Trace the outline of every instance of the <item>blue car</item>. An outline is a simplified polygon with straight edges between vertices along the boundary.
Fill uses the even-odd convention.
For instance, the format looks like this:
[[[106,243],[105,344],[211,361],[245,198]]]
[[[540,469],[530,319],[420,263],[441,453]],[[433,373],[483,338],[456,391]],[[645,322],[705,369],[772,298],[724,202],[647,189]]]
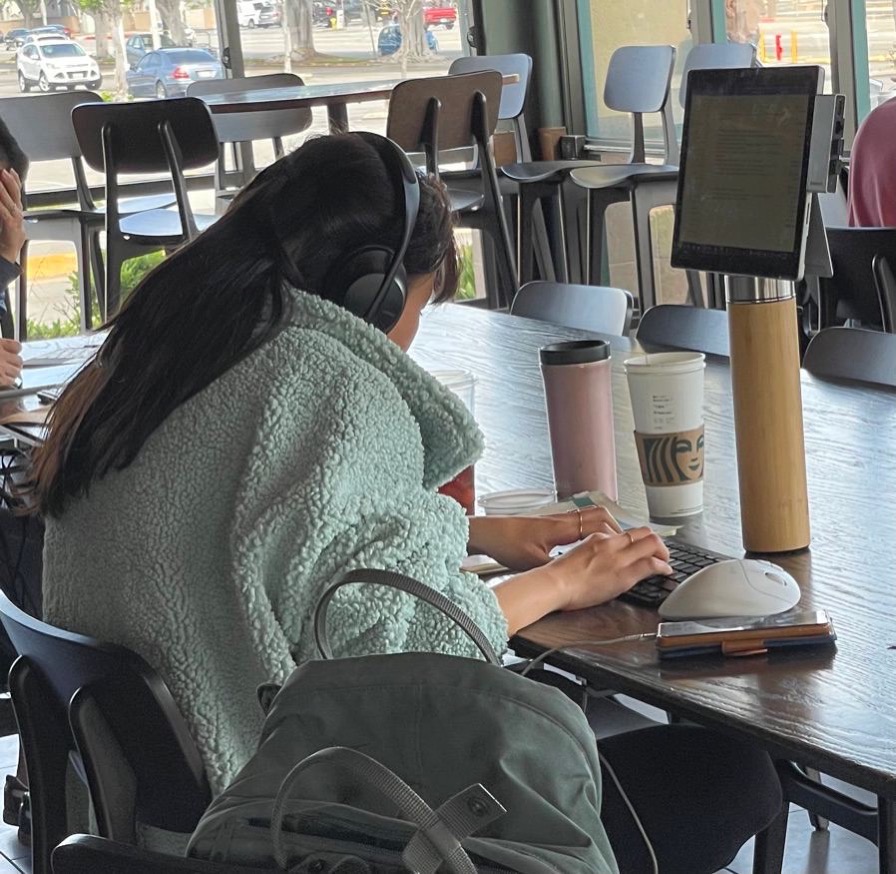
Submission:
[[[377,45],[378,54],[381,56],[388,56],[396,53],[400,48],[402,44],[402,35],[400,25],[396,24],[391,24],[384,27],[379,33]],[[438,43],[432,31],[426,29],[425,34],[427,46],[430,51],[434,53],[438,52]]]
[[[148,52],[126,73],[129,94],[133,97],[154,97],[160,99],[169,97],[184,96],[190,83],[207,79],[225,79],[224,67],[218,59],[203,49],[179,48],[164,48]]]

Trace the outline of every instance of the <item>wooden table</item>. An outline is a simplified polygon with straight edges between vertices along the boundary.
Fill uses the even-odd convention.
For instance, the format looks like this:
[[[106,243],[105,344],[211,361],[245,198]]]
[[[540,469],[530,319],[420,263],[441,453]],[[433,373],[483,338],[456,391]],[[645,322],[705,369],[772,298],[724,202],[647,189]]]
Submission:
[[[329,129],[331,133],[338,133],[349,129],[347,107],[348,103],[361,103],[389,99],[395,87],[404,79],[312,85],[265,89],[244,93],[221,93],[200,96],[213,115],[219,114],[320,107],[327,107]],[[519,82],[519,75],[513,74],[502,77],[505,85]]]
[[[866,836],[879,839],[881,871],[896,872],[896,475],[896,392],[821,382],[804,373],[802,383],[812,529],[811,549],[803,554],[774,557],[802,584],[802,608],[828,610],[840,637],[836,649],[739,659],[703,658],[660,664],[651,641],[558,654],[550,660],[599,685],[617,690],[691,720],[758,741],[775,756],[803,764],[877,794],[879,815],[869,820]],[[486,436],[486,452],[476,471],[478,492],[553,484],[537,350],[543,344],[590,335],[528,320],[452,305],[426,314],[413,353],[426,366],[469,369],[477,375],[476,414]],[[736,557],[742,554],[728,362],[709,361],[706,373],[706,469],[705,512],[681,530],[681,538]],[[619,601],[590,610],[549,616],[523,630],[512,642],[516,651],[528,656],[573,640],[600,639],[656,630],[656,612]],[[647,507],[632,435],[633,423],[622,364],[633,343],[612,338],[614,395],[620,503],[643,516]]]

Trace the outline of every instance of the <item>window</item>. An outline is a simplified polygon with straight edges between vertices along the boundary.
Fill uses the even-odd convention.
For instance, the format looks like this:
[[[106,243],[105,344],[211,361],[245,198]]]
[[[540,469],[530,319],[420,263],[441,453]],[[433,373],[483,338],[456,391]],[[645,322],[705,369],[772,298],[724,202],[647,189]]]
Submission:
[[[859,95],[859,104],[865,112],[896,96],[896,4],[868,3],[865,6],[865,17],[864,28],[867,39],[867,77],[860,61],[860,53],[856,52],[856,82]],[[861,21],[856,24],[861,27]]]
[[[725,0],[725,27],[728,38],[733,41],[753,43],[756,47],[758,61],[764,66],[781,66],[803,64],[816,64],[825,68],[825,91],[832,92],[831,57],[828,0]]]
[[[41,52],[46,59],[53,59],[79,57],[85,57],[85,52],[78,44],[71,42],[72,43],[45,44],[41,46]]]
[[[673,110],[681,123],[681,109],[677,99],[681,70],[686,56],[693,42],[689,27],[689,0],[588,0],[582,4],[588,13],[580,16],[583,60],[591,60],[592,67],[584,70],[588,134],[606,144],[628,145],[631,137],[631,123],[627,114],[611,111],[602,101],[609,59],[617,48],[627,45],[665,44],[674,46],[677,51],[672,87]],[[646,137],[658,146],[661,140],[661,128],[659,116],[644,118]]]

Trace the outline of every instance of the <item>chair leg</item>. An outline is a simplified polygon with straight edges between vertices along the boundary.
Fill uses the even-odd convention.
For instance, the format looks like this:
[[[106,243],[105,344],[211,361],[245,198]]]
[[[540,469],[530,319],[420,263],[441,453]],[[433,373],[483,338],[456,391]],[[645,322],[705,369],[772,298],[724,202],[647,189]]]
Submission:
[[[829,827],[829,820],[811,811],[807,811],[810,823],[815,831],[826,831]],[[801,769],[808,778],[819,784],[822,784],[821,774],[817,769],[803,766]]]
[[[896,874],[896,805],[892,800],[878,796],[878,840],[879,874]]]
[[[785,801],[779,814],[766,828],[755,836],[752,874],[781,874],[784,856],[789,809],[789,804]]]
[[[92,246],[91,234],[87,226],[81,224],[79,240],[75,244],[76,249],[77,269],[79,281],[80,327],[82,332],[90,331],[92,324],[91,250]]]
[[[532,217],[537,201],[532,198],[527,186],[522,185],[518,199],[519,267],[520,274],[519,278],[520,286],[534,279],[534,258],[533,225]]]
[[[125,258],[122,249],[122,241],[116,241],[111,236],[107,236],[106,266],[105,275],[105,304],[104,319],[108,320],[117,313],[120,306],[121,282],[121,270]]]
[[[17,284],[16,329],[16,338],[21,342],[27,341],[27,267],[28,243],[27,239],[21,250],[20,257],[20,275]]]
[[[635,247],[635,258],[640,308],[642,313],[657,303],[656,280],[653,259],[652,235],[650,225],[650,209],[649,204],[642,204],[634,190],[631,197]]]
[[[551,248],[549,242],[547,227],[544,212],[544,201],[540,200],[535,205],[533,216],[533,225],[532,232],[534,236],[540,269],[541,278],[548,281],[556,281],[556,275]]]
[[[24,658],[18,658],[10,672],[10,687],[27,765],[31,813],[32,874],[51,874],[51,854],[55,846],[68,836],[68,815],[66,789],[66,778],[69,750],[71,745],[66,714],[45,705],[53,697],[45,688],[44,680]]]

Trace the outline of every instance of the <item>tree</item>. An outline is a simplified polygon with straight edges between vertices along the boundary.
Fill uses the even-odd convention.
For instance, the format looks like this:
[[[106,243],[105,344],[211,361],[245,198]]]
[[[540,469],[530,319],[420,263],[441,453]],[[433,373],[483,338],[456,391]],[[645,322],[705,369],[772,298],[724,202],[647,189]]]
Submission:
[[[397,15],[402,35],[402,43],[398,53],[403,75],[407,74],[407,64],[409,60],[422,60],[430,54],[426,42],[423,0],[394,0],[392,5]]]
[[[78,0],[81,10],[95,16],[104,16],[112,31],[115,60],[115,74],[116,92],[121,95],[125,94],[127,90],[126,74],[127,66],[123,15],[126,8],[130,8],[132,0]]]
[[[40,15],[40,0],[17,0],[17,4],[21,12],[23,19],[25,28],[30,29],[36,26],[36,21]]]
[[[173,41],[178,45],[186,45],[186,40],[185,25],[181,13],[181,7],[180,0],[156,0],[156,5],[164,26]]]
[[[283,4],[283,15],[282,26],[284,30],[286,63],[289,70],[293,61],[307,61],[316,55],[313,42],[313,0],[286,0]]]

